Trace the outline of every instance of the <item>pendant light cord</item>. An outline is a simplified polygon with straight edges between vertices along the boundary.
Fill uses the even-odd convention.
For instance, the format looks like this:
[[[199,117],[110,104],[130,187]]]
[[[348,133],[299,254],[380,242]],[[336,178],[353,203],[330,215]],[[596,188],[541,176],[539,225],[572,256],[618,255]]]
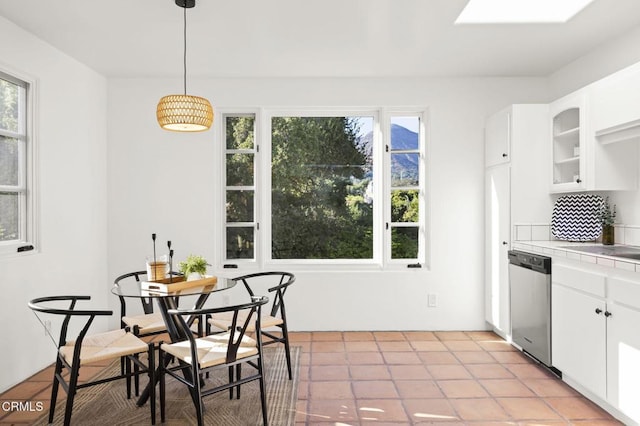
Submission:
[[[184,90],[184,94],[187,95],[187,76],[186,78],[187,70],[187,40],[186,42],[187,34],[187,27],[186,10],[187,12],[186,1],[183,9],[184,13],[183,14],[184,25],[183,38],[184,42],[183,51],[183,71],[184,79],[183,77]]]

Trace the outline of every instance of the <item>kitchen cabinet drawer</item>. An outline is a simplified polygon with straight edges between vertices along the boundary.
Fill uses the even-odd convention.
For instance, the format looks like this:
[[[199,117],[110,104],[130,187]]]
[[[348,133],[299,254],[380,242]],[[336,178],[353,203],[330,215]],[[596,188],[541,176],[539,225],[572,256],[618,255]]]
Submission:
[[[553,283],[559,284],[592,294],[592,295],[605,298],[606,292],[606,275],[589,271],[583,269],[579,269],[554,263],[552,269],[552,277]]]
[[[640,310],[640,281],[634,281],[616,277],[611,277],[608,282],[608,287],[609,297],[612,301]]]

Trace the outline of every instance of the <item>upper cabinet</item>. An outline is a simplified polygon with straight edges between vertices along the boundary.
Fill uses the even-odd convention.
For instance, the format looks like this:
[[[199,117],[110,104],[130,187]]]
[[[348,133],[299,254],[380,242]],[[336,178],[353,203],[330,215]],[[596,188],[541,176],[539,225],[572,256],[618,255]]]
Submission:
[[[603,140],[601,132],[594,129],[617,129],[621,120],[627,120],[629,115],[616,118],[610,113],[614,103],[619,110],[629,103],[622,99],[616,103],[617,95],[610,93],[605,94],[606,86],[597,82],[550,104],[550,118],[552,129],[552,173],[551,192],[608,191],[631,190],[637,189],[638,152],[638,144],[629,139],[622,143],[612,143],[608,140]],[[640,122],[640,109],[637,113]],[[605,98],[607,103],[602,103]]]
[[[593,127],[597,140],[603,144],[623,142],[640,142],[640,64],[636,64],[600,80],[593,84],[592,95],[594,108],[593,115]]]
[[[585,170],[585,142],[586,124],[585,120],[586,98],[584,93],[577,93],[552,103],[550,108],[552,135],[552,155],[553,161],[552,192],[578,191],[586,189]]]
[[[485,125],[485,167],[489,167],[500,164],[510,162],[511,109],[507,108],[491,116],[487,121]]]

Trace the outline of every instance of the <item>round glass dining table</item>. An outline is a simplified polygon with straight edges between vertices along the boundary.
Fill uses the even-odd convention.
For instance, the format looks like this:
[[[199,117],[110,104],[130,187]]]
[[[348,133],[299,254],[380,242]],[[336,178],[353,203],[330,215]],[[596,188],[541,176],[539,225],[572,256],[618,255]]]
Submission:
[[[211,283],[211,280],[201,280],[206,285],[200,285],[196,282],[182,281],[176,276],[177,287],[184,287],[174,291],[165,292],[155,289],[153,283],[146,283],[133,280],[120,282],[112,287],[111,293],[119,297],[122,304],[126,298],[142,299],[146,303],[154,299],[167,327],[167,332],[172,342],[182,341],[187,339],[176,324],[173,317],[167,313],[169,309],[178,309],[181,304],[186,308],[185,303],[190,303],[188,309],[200,309],[211,295],[217,292],[235,287],[237,281],[227,278],[218,277],[217,282]],[[149,391],[147,387],[141,394],[137,404],[142,406],[148,398]],[[197,318],[193,317],[188,320],[191,325]],[[199,327],[204,326],[200,322]]]

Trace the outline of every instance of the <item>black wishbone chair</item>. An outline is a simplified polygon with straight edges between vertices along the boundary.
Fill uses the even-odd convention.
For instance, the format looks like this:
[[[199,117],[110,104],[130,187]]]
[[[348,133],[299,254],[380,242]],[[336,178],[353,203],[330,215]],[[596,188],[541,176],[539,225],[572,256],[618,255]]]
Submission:
[[[127,398],[131,398],[130,377],[135,374],[147,373],[152,384],[154,381],[155,361],[153,345],[145,343],[128,330],[120,329],[92,335],[87,335],[89,329],[96,316],[110,316],[114,313],[109,310],[101,310],[75,309],[78,301],[90,300],[90,296],[52,296],[33,299],[28,304],[42,323],[37,313],[63,316],[59,339],[57,345],[57,354],[52,388],[51,403],[49,413],[49,423],[53,423],[59,385],[63,387],[67,394],[64,425],[69,426],[71,419],[74,399],[78,390],[87,387],[124,378],[127,378]],[[110,359],[118,359],[125,356],[125,372],[119,375],[78,384],[79,371],[83,365]],[[83,325],[81,330],[75,339],[68,340],[68,331],[71,320],[76,318]],[[152,386],[150,395],[151,423],[155,425],[155,391]],[[146,365],[140,361],[139,354],[147,353],[149,361]],[[51,307],[58,302],[67,302],[68,308]],[[69,371],[68,382],[63,376],[63,371],[66,367]],[[136,373],[131,372],[131,363],[137,366]]]
[[[285,294],[289,286],[295,282],[295,278],[294,274],[287,272],[279,272],[272,271],[255,273],[233,278],[234,281],[241,281],[244,285],[250,296],[254,296],[257,285],[261,289],[266,287],[268,292],[274,295],[269,313],[262,316],[260,324],[262,328],[263,345],[267,346],[271,344],[283,343],[285,347],[285,353],[287,362],[288,374],[290,381],[292,378],[292,373],[289,338],[285,304]],[[223,330],[228,330],[230,326],[230,318],[228,314],[217,314],[211,316],[207,321],[207,334],[211,334],[210,326],[214,326]],[[280,328],[280,334],[277,334],[269,329],[275,327]],[[255,331],[256,326],[251,324],[248,331],[251,333]]]
[[[153,303],[153,298],[140,298],[143,313],[135,315],[127,315],[127,298],[119,296],[120,305],[121,327],[124,329],[128,327],[137,337],[146,337],[165,333],[167,330],[164,320],[160,312],[154,312]],[[114,281],[115,287],[119,286],[126,281],[135,281],[139,287],[142,281],[147,279],[147,271],[137,271],[123,274],[117,277]],[[136,397],[139,393],[139,378],[138,374],[134,374],[134,388]],[[183,275],[172,270],[169,274],[175,277]],[[125,359],[123,358],[121,364],[121,372],[124,373]],[[134,364],[134,372],[137,372],[136,367]]]
[[[163,359],[167,356],[172,356],[178,363],[176,367],[165,366],[165,362],[160,362],[160,401],[161,421],[165,422],[165,375],[170,375],[187,386],[192,396],[199,425],[204,425],[204,410],[203,397],[226,390],[230,390],[230,397],[233,398],[233,390],[237,388],[237,398],[240,398],[240,386],[251,381],[259,380],[263,425],[268,426],[262,351],[262,343],[259,322],[253,339],[245,334],[252,323],[249,319],[253,314],[260,318],[261,307],[270,300],[264,296],[253,296],[250,303],[214,308],[188,309],[169,309],[168,313],[187,338],[184,341],[160,345],[159,359]],[[227,332],[201,337],[195,336],[189,324],[191,317],[202,317],[219,313],[231,314],[231,326]],[[219,368],[227,368],[229,377],[228,383],[219,386],[209,385],[203,378],[204,374]],[[248,364],[256,371],[253,375],[242,377],[242,364]]]

